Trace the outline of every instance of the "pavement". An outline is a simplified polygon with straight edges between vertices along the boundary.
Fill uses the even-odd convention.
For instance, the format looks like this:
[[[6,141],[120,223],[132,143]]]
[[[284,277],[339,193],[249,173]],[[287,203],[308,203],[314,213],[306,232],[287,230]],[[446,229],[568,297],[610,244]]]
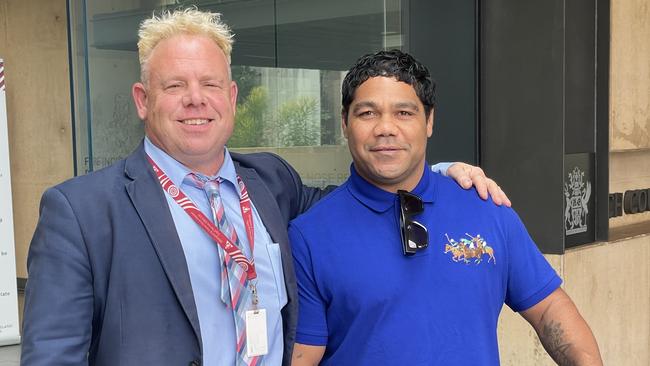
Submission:
[[[20,362],[20,348],[19,344],[14,346],[0,346],[0,366],[19,366]]]

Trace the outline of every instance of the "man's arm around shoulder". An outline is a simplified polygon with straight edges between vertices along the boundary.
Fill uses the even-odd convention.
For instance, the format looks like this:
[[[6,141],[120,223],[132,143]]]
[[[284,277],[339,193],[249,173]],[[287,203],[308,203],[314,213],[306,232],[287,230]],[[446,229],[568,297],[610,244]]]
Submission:
[[[559,366],[586,365],[593,365],[598,366],[603,365],[596,340],[591,330],[568,295],[560,287],[543,300],[530,308],[520,313],[533,327],[538,335],[541,342],[548,353]]]

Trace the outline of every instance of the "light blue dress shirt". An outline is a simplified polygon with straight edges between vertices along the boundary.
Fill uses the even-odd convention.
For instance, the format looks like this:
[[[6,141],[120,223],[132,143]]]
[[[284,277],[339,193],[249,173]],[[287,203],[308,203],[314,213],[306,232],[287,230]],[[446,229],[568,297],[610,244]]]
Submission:
[[[167,202],[175,224],[186,259],[200,324],[203,353],[203,365],[209,366],[222,365],[230,366],[235,365],[236,351],[236,334],[232,310],[220,300],[220,289],[222,285],[220,277],[220,266],[217,245],[187,214],[170,196],[166,194]],[[282,320],[280,311],[287,302],[287,297],[279,247],[278,243],[273,243],[260,218],[253,203],[254,236],[254,257],[258,278],[257,287],[260,301],[259,308],[266,308],[269,353],[264,357],[264,365],[281,365],[283,350],[283,337]],[[237,176],[231,156],[226,148],[223,165],[216,175],[224,180],[219,188],[227,217],[237,233],[245,254],[250,258],[250,248],[240,208],[240,193],[237,183]],[[195,204],[207,217],[212,218],[208,198],[202,190],[182,182],[191,170],[172,158],[145,138],[145,151],[167,175]]]
[[[450,166],[454,164],[454,162],[441,162],[431,166],[431,170],[434,172],[439,173],[445,176],[447,176],[447,171]]]

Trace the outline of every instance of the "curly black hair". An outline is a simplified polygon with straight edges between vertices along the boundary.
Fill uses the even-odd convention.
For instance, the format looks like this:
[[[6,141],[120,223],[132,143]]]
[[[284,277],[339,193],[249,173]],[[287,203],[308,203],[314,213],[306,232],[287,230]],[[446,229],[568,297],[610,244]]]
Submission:
[[[351,68],[344,79],[342,86],[342,114],[345,121],[356,90],[360,85],[370,78],[379,76],[396,78],[396,80],[407,83],[413,87],[418,97],[424,106],[425,112],[425,116],[428,118],[436,103],[435,91],[436,85],[432,79],[426,66],[425,66],[410,55],[394,48],[393,50],[381,51],[360,57]]]

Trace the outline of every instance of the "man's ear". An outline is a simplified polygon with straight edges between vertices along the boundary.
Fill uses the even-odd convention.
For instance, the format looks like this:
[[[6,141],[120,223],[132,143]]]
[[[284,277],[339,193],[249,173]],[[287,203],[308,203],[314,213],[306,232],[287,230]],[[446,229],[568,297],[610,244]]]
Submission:
[[[427,133],[427,137],[431,137],[432,133],[433,126],[434,122],[434,118],[435,110],[433,109],[431,109],[429,117],[427,119],[427,128],[426,126]]]
[[[238,87],[236,82],[235,81],[231,81],[230,92],[230,96],[231,100],[230,100],[233,113],[234,116],[236,112],[237,97],[238,95]]]
[[[346,139],[348,138],[347,127],[347,116],[345,111],[342,111],[341,114],[341,126],[343,134]]]
[[[132,87],[132,95],[137,111],[138,116],[142,120],[146,120],[148,110],[147,105],[147,98],[148,98],[145,86],[140,82],[136,82]]]

